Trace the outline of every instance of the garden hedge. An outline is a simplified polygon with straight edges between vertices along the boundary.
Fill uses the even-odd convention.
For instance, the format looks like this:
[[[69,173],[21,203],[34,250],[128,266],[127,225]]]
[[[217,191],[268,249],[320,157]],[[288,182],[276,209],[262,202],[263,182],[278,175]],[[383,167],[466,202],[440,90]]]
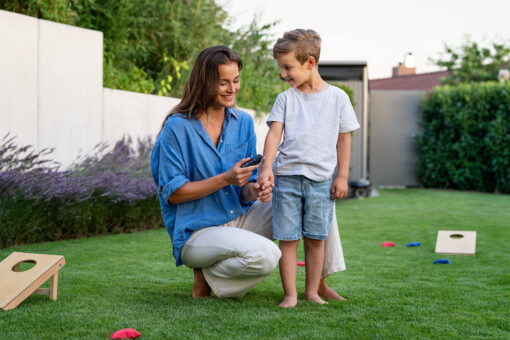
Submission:
[[[37,202],[33,200],[21,198],[14,202],[5,199],[0,201],[0,207],[2,211],[0,215],[0,249],[20,244],[28,244],[49,241],[63,240],[91,236],[122,233],[164,227],[161,215],[158,197],[155,196],[151,198],[130,203],[113,203],[110,199],[99,198],[81,202],[63,202],[57,199],[47,202]]]
[[[57,164],[51,161],[52,150],[44,150],[37,152],[30,146],[16,146],[15,138],[8,135],[1,140],[0,147],[0,248],[27,243],[33,243],[123,232],[164,227],[161,215],[157,192],[149,168],[149,156],[153,145],[150,139],[139,141],[136,149],[131,146],[131,140],[121,140],[108,152],[106,145],[99,145],[95,154],[79,160],[68,169],[63,169]]]
[[[457,86],[448,86],[436,87],[422,103],[422,131],[417,138],[417,144],[420,157],[418,164],[418,173],[421,183],[427,187],[493,192],[510,193],[510,82],[502,83],[489,82],[481,83],[461,84]]]

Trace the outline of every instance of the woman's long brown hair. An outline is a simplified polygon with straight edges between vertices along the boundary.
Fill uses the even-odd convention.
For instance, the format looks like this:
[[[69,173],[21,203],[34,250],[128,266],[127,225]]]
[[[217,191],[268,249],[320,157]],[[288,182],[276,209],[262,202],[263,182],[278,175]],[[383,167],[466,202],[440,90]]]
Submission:
[[[229,64],[237,61],[239,72],[242,67],[242,61],[238,54],[226,46],[218,45],[203,50],[198,56],[194,64],[189,77],[185,85],[182,98],[179,104],[175,106],[165,118],[162,125],[163,128],[167,119],[173,114],[178,113],[186,115],[188,119],[198,119],[200,114],[206,111],[207,107],[213,103],[217,94],[219,81],[219,73],[218,69],[219,65]]]

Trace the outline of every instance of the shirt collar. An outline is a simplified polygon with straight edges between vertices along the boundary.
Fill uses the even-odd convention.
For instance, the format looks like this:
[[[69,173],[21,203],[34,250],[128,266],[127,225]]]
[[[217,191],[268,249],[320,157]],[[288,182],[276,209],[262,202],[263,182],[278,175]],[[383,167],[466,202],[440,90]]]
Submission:
[[[235,118],[236,119],[238,119],[238,114],[237,109],[236,109],[232,107],[227,107],[226,110],[226,114],[229,118],[231,116]]]

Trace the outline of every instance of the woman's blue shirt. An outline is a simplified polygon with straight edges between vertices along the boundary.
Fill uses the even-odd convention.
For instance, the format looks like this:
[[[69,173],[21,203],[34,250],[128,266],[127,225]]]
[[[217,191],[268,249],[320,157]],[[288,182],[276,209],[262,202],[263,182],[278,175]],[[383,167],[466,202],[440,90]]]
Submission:
[[[242,199],[240,186],[229,185],[203,198],[189,202],[177,204],[169,204],[169,197],[187,182],[203,180],[227,171],[243,158],[256,156],[256,138],[253,121],[250,115],[243,111],[227,107],[219,142],[217,148],[213,143],[200,120],[188,119],[184,116],[179,114],[174,114],[169,117],[157,138],[151,156],[151,172],[158,190],[163,220],[173,244],[173,254],[178,266],[182,264],[180,253],[182,247],[190,237],[192,232],[206,227],[222,225],[245,213],[253,202],[248,202]],[[257,171],[254,171],[249,181],[255,181],[257,177]]]

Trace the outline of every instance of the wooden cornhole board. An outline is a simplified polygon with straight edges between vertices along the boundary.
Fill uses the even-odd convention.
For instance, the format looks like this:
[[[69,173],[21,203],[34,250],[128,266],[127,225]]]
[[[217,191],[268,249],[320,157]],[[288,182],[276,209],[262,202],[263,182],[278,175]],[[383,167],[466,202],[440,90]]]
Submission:
[[[473,255],[475,255],[476,243],[476,231],[443,231],[439,230],[438,233],[435,251],[435,253],[446,254]]]
[[[32,293],[39,294],[49,295],[52,300],[57,300],[58,271],[65,265],[65,260],[63,256],[25,253],[19,252],[14,252],[0,263],[0,309],[5,310],[13,309],[17,306]],[[36,263],[33,267],[27,270],[19,272],[19,264],[23,262]],[[51,277],[51,282],[50,289],[38,288]]]

